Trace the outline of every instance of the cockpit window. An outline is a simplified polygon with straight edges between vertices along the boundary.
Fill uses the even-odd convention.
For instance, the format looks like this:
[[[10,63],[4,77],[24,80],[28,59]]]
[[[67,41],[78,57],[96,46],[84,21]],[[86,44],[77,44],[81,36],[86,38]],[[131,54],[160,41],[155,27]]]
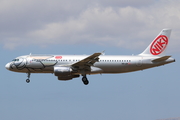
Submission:
[[[14,59],[11,61],[19,61],[19,59]]]

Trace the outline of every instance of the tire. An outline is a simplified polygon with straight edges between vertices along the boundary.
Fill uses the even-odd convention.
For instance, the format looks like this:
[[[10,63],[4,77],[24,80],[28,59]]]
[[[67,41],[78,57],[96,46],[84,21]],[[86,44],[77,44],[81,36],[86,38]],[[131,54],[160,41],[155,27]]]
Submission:
[[[85,77],[83,77],[82,80],[84,84],[84,85],[88,85],[89,83],[88,79]]]
[[[26,82],[29,83],[31,81],[28,79],[26,79]]]

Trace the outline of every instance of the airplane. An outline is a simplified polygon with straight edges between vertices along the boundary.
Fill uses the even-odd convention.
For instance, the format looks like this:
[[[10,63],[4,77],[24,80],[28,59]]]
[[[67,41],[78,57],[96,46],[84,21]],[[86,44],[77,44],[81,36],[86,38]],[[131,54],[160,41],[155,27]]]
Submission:
[[[5,69],[16,72],[27,73],[27,77],[26,82],[29,83],[30,81],[30,77],[31,73],[51,73],[57,76],[58,80],[66,81],[75,78],[82,76],[82,81],[84,85],[88,85],[89,82],[87,78],[87,75],[98,74],[107,74],[120,73],[124,73],[142,70],[167,64],[174,62],[175,62],[175,59],[170,56],[165,54],[165,51],[169,43],[170,33],[171,35],[171,29],[163,29],[158,35],[143,52],[137,55],[128,55],[124,56],[120,55],[104,55],[103,52],[98,52],[91,55],[35,55],[31,54],[17,57],[10,62],[5,65]]]

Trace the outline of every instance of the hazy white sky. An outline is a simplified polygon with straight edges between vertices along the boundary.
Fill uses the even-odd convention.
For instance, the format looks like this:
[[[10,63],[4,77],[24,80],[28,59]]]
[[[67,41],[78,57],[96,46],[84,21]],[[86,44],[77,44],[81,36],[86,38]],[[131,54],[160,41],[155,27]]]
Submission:
[[[129,0],[125,1],[113,0],[96,0],[86,1],[82,0],[78,1],[66,0],[67,1],[55,0],[47,1],[41,0],[33,0],[29,1],[21,0],[1,0],[0,3],[0,42],[5,49],[15,49],[19,46],[25,45],[35,45],[44,47],[55,44],[71,44],[75,45],[81,43],[85,43],[116,46],[131,49],[144,48],[149,40],[153,39],[152,35],[156,35],[161,29],[166,28],[172,28],[173,32],[172,36],[173,40],[171,48],[177,49],[180,44],[178,39],[178,35],[180,23],[180,1],[176,0],[150,0],[146,1],[140,0]],[[133,46],[129,45],[130,42]]]
[[[179,107],[180,95],[179,96],[180,86],[179,64],[180,54],[179,43],[180,23],[180,0],[86,0],[9,0],[0,0],[0,52],[1,56],[0,73],[0,119],[5,120],[73,120],[150,120],[154,120],[163,118],[180,117]],[[79,77],[70,81],[58,81],[56,77],[52,74],[31,74],[31,84],[26,84],[26,74],[14,73],[6,70],[4,66],[14,58],[18,56],[25,55],[30,53],[39,54],[91,54],[105,50],[106,54],[136,54],[141,53],[158,34],[164,28],[172,28],[172,32],[168,51],[167,52],[175,58],[177,62],[167,65],[147,70],[132,73],[122,74],[96,75],[88,76],[90,83],[88,86],[84,86]]]

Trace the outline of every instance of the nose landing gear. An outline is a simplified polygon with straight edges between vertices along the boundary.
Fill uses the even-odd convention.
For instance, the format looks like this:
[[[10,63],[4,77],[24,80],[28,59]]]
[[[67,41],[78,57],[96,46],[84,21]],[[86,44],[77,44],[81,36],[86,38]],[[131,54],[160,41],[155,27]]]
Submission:
[[[26,79],[26,82],[29,83],[30,81],[29,77],[30,79],[30,74],[32,73],[27,73],[28,75],[27,74],[28,79]]]

